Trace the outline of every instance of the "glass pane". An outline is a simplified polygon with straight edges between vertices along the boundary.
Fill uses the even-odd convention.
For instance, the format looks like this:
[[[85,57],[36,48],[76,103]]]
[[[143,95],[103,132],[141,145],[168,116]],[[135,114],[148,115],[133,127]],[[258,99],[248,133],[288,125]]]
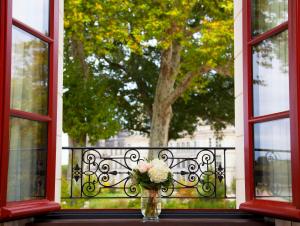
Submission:
[[[9,159],[8,182],[8,201],[16,201],[36,199],[43,199],[45,195],[46,168],[47,152],[47,124],[45,123],[12,117],[10,123],[10,142]]]
[[[47,107],[48,105],[48,44],[33,36],[13,26],[12,49],[12,67],[11,90],[11,108],[29,112],[32,112],[46,115],[48,111]]]
[[[275,27],[288,20],[288,0],[253,0],[252,3],[252,34],[255,35],[260,34]]]
[[[48,35],[49,31],[49,0],[13,0],[13,18],[14,18],[26,24],[42,33]]]
[[[285,31],[269,39],[263,41],[258,45],[253,47],[253,100],[254,116],[259,116],[289,110],[289,77],[288,54],[288,32]]]
[[[292,197],[291,182],[291,161],[290,138],[290,119],[283,119],[262,123],[254,124],[254,156],[255,160],[254,165],[255,187],[256,199],[264,199],[290,202]]]

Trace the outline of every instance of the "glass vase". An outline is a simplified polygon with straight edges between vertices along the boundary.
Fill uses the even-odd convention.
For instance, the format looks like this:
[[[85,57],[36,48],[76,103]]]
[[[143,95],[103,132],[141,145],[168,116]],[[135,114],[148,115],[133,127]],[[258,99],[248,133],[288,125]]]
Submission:
[[[143,222],[152,221],[159,221],[159,216],[161,212],[161,190],[159,189],[151,189],[141,188],[141,211],[144,217],[143,218]]]

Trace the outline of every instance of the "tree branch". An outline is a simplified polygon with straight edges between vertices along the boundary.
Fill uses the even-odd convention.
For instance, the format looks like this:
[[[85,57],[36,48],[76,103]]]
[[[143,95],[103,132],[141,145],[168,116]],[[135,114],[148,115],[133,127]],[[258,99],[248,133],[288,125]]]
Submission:
[[[182,47],[178,42],[174,40],[172,44],[172,53],[170,67],[171,65],[171,70],[170,75],[172,76],[172,80],[176,81],[175,80],[179,72],[180,63],[181,59],[181,51]]]
[[[89,75],[89,69],[88,65],[86,61],[86,58],[84,48],[82,41],[81,41],[76,37],[72,36],[71,39],[71,45],[72,53],[73,57],[79,60],[80,65],[82,69],[84,79],[87,79]]]
[[[110,60],[106,57],[103,57],[103,58],[106,62],[112,66],[114,66],[120,69],[124,72],[127,73],[127,69],[122,65],[118,63],[114,62]]]
[[[160,71],[161,69],[161,74],[165,75],[166,77],[170,77],[169,76],[171,72],[170,63],[171,65],[172,57],[172,45],[169,45],[171,46],[167,49],[162,51],[161,58],[161,66]]]
[[[173,92],[164,100],[164,106],[168,107],[169,106],[170,106],[186,91],[192,80],[192,79],[198,75],[208,72],[211,69],[204,67],[197,71],[189,72],[188,72],[184,78],[177,86]]]

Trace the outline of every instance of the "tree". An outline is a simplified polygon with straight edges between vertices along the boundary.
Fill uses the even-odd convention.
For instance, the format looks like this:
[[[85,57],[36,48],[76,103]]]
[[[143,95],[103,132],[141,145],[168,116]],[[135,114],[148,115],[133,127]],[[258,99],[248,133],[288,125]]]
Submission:
[[[129,0],[120,1],[114,0],[96,1],[66,0],[66,36],[72,37],[71,42],[75,41],[81,45],[84,56],[84,64],[88,61],[98,67],[99,72],[109,74],[111,78],[118,74],[123,79],[127,73],[125,65],[131,65],[131,60],[140,58],[155,59],[152,63],[152,70],[157,72],[154,86],[149,86],[153,99],[150,103],[150,107],[142,104],[138,107],[146,109],[150,112],[149,124],[144,114],[138,116],[145,119],[145,124],[150,127],[150,146],[166,146],[169,138],[170,125],[174,112],[176,101],[180,100],[186,103],[191,97],[208,92],[207,85],[209,81],[220,76],[231,76],[233,65],[233,24],[232,15],[233,3],[229,0],[176,0],[172,1],[168,0],[153,1]],[[137,69],[144,75],[149,72],[141,65]],[[157,51],[155,55],[147,55],[153,47]],[[139,84],[137,80],[134,85],[141,86],[143,81]],[[214,121],[209,115],[207,118]],[[149,158],[154,157],[151,153]],[[221,119],[223,123],[227,120]]]
[[[143,55],[131,54],[127,61],[122,66],[122,70],[117,64],[107,64],[107,70],[109,74],[111,69],[114,72],[112,76],[116,81],[115,83],[120,93],[118,103],[119,111],[122,112],[123,122],[123,127],[129,130],[140,131],[149,135],[151,122],[152,108],[156,84],[159,74],[159,65],[156,64],[160,59],[159,51],[155,48],[147,48]],[[233,78],[230,76],[224,76],[217,74],[209,74],[202,77],[202,83],[203,87],[200,92],[196,90],[191,89],[178,99],[173,105],[173,115],[169,129],[169,139],[176,139],[184,136],[188,134],[192,135],[199,123],[199,117],[204,123],[212,125],[215,130],[219,131],[224,128],[229,123],[233,124],[234,116],[234,89]],[[122,60],[125,53],[118,53],[110,60],[113,62],[118,62]]]
[[[112,92],[110,87],[111,79],[102,75],[97,74],[93,69],[93,66],[87,62],[85,56],[81,55],[80,47],[74,45],[74,40],[70,40],[68,36],[66,36],[65,41],[66,44],[64,54],[65,58],[64,65],[64,88],[65,90],[63,98],[63,129],[69,136],[72,142],[71,146],[85,146],[88,138],[88,142],[92,144],[96,143],[100,139],[106,139],[117,133],[121,128],[116,107],[116,101],[111,94]]]

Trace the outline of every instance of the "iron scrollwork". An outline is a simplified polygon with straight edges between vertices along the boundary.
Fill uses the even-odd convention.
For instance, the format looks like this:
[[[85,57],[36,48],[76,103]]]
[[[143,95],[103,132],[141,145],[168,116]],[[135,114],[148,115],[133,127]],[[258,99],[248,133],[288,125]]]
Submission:
[[[123,193],[122,197],[135,198],[140,196],[140,188],[132,183],[130,175],[133,168],[137,166],[140,161],[144,161],[148,148],[88,148],[80,149],[72,148],[72,169],[72,173],[70,198],[74,197],[83,198],[101,198],[102,191],[106,189],[112,189],[109,191],[118,191],[118,198]],[[162,188],[162,193],[164,198],[177,197],[179,191],[186,189],[193,192],[199,197],[203,197],[207,198],[216,197],[217,193],[217,189],[219,185],[226,186],[224,182],[225,176],[225,161],[221,164],[217,165],[216,158],[216,149],[205,148],[199,149],[193,148],[192,151],[188,148],[184,149],[180,148],[161,148],[156,149],[158,158],[164,161],[170,168],[174,176],[173,182],[171,186]],[[188,150],[192,152],[187,157],[181,153]],[[113,151],[119,151],[119,154],[113,154]],[[76,187],[80,191],[75,192]],[[222,149],[223,152],[225,156],[225,150]]]

